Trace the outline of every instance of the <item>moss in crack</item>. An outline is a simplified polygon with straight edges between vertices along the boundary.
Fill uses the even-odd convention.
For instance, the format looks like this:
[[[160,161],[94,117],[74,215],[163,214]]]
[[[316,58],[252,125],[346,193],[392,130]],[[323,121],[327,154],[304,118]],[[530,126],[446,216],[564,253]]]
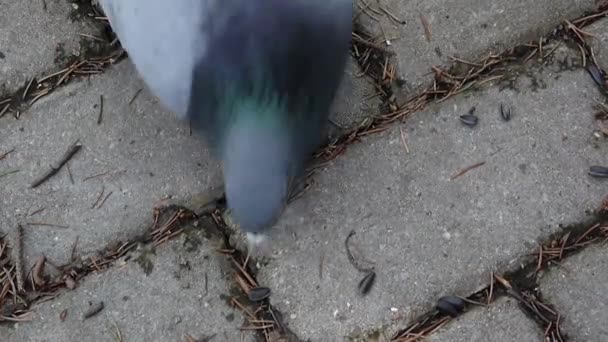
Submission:
[[[82,37],[79,42],[80,50],[80,55],[83,59],[87,59],[93,57],[104,56],[108,55],[115,50],[110,44],[110,41],[100,38],[102,41],[95,39],[90,38]]]
[[[96,57],[112,57],[116,63],[120,58],[127,56],[124,54],[120,55],[116,53],[119,49],[118,44],[110,45],[115,36],[108,24],[92,18],[100,13],[92,6],[90,0],[72,2],[72,3],[79,5],[74,7],[78,7],[82,17],[88,19],[93,31],[98,32],[91,37],[80,37],[77,45],[73,50],[65,44],[60,43],[55,46],[55,53],[53,61],[54,66],[41,75],[36,75],[36,79],[73,66],[75,62],[89,60]],[[22,86],[15,91],[8,91],[5,84],[0,84],[0,102],[9,99],[10,110],[14,113],[22,111],[28,108],[33,97],[34,90],[42,87],[47,88],[52,91],[58,87],[55,82],[64,75],[59,75],[40,84],[35,81],[29,89],[27,96],[23,96],[24,91],[30,84],[30,80],[24,82]],[[89,75],[77,75],[73,74],[59,86],[66,85],[70,79],[80,79]]]
[[[526,74],[530,82],[530,86],[529,86],[532,92],[537,92],[542,89],[546,89],[547,85],[545,81],[540,77],[540,74],[533,70],[529,70]]]
[[[84,21],[86,20],[96,34],[91,34],[95,37],[86,37],[82,36],[79,41],[79,51],[75,51],[71,54],[84,59],[92,57],[107,55],[114,49],[110,44],[115,36],[107,22],[95,19],[95,17],[102,15],[97,7],[93,5],[91,0],[71,0],[70,2],[72,9],[68,17],[70,21]],[[63,51],[63,56],[71,55]]]
[[[183,240],[182,245],[187,252],[194,252],[200,249],[200,246],[207,241],[212,240],[216,240],[221,241],[221,236],[219,232],[215,227],[211,218],[207,217],[203,217],[192,224],[187,226],[184,230],[184,236]]]
[[[572,41],[568,40],[562,40],[555,44],[561,44],[556,47],[546,47],[545,50],[550,48],[554,51],[543,60],[543,65],[548,66],[552,66],[556,67],[559,72],[566,71],[572,71],[582,67],[582,61],[580,57],[580,51],[576,45]]]
[[[559,246],[566,235],[571,243],[581,238],[581,243],[595,239],[603,241],[603,239],[596,239],[604,233],[598,229],[590,232],[590,227],[594,227],[597,223],[604,223],[608,222],[608,211],[603,211],[597,210],[585,212],[589,215],[589,218],[581,222],[564,225],[560,225],[560,231],[549,236],[542,244],[544,246]],[[542,300],[542,295],[539,290],[539,276],[543,273],[537,272],[538,264],[538,258],[527,258],[527,260],[520,269],[505,274],[504,278],[508,279],[521,290],[526,290],[535,294],[538,298]],[[572,256],[587,248],[591,244],[587,244],[578,248],[564,250],[563,259],[567,258]],[[553,264],[544,262],[542,266],[541,270],[553,266]]]
[[[225,318],[228,322],[233,322],[235,318],[235,314],[234,313],[230,313],[226,315]]]
[[[505,68],[503,75],[505,75],[498,81],[498,85],[499,91],[507,90],[511,90],[517,93],[520,93],[520,90],[518,86],[518,81],[522,75],[525,71],[525,67],[522,65],[513,65]]]
[[[70,21],[87,21],[89,25],[96,33],[89,37],[82,36],[79,41],[78,51],[74,51],[70,54],[64,50],[56,56],[56,64],[60,64],[65,65],[66,59],[72,56],[78,57],[82,59],[87,59],[93,57],[102,56],[110,54],[115,48],[110,44],[115,37],[114,33],[107,22],[95,19],[95,17],[102,15],[96,6],[92,4],[92,0],[69,0],[72,9],[68,17]]]
[[[382,327],[365,332],[360,332],[356,331],[345,337],[346,341],[353,342],[377,342],[388,341],[390,340],[387,335],[386,331],[388,327],[382,326]]]
[[[382,111],[392,111],[389,106],[390,99],[394,96],[394,91],[400,89],[407,83],[398,77],[391,82],[383,77],[386,68],[385,64],[388,60],[392,62],[393,57],[391,53],[372,47],[362,45],[353,39],[351,47],[351,52],[353,57],[361,69],[366,71],[365,74],[373,80],[377,87],[383,90],[381,95],[382,99],[380,107]],[[358,17],[353,20],[353,32],[363,39],[372,42],[376,39],[360,21]],[[362,53],[369,50],[371,53]]]
[[[193,252],[198,251],[203,242],[203,238],[200,236],[199,231],[191,228],[187,228],[184,232],[184,236],[183,245],[184,249],[188,252]]]
[[[530,65],[524,64],[519,65],[511,65],[504,69],[502,74],[503,76],[497,83],[499,91],[510,90],[521,94],[522,88],[528,89],[533,92],[537,92],[542,89],[546,89],[548,87],[546,82],[542,77],[545,75],[543,66],[539,64],[534,64]]]
[[[95,9],[92,0],[69,0],[69,5],[70,3],[72,9],[68,15],[68,19],[73,22],[91,19],[91,13],[95,13]]]
[[[80,37],[77,47],[77,50],[71,51],[67,51],[64,43],[58,43],[55,49],[54,65],[59,69],[62,69],[70,65],[79,60],[86,60],[91,58],[110,55],[115,48],[111,46],[109,41],[98,37],[94,38],[84,37]]]
[[[154,266],[152,259],[155,254],[155,250],[150,246],[140,244],[137,251],[135,253],[139,254],[134,260],[142,269],[147,276],[151,274],[153,270]]]
[[[65,48],[65,44],[60,42],[56,44],[55,49],[55,54],[53,62],[56,66],[59,65],[65,65],[69,63],[75,58],[73,55],[67,53]]]

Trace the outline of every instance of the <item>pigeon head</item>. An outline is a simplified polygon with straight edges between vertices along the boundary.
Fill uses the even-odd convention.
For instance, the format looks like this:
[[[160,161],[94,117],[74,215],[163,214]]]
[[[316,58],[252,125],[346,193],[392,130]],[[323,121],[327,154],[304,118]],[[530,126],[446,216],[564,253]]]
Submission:
[[[197,62],[193,70],[188,117],[203,130],[216,155],[222,162],[227,205],[232,219],[248,237],[250,246],[263,248],[263,243],[284,210],[292,184],[299,182],[304,174],[304,166],[323,139],[330,108],[342,77],[348,53],[351,28],[352,2],[337,0],[326,6],[319,2],[267,0],[260,2],[251,2],[234,10],[229,26],[209,22],[213,29],[207,37],[207,52]]]
[[[279,119],[283,116],[280,108],[272,105],[268,106],[261,106],[253,104],[239,105],[232,123],[226,130],[223,146],[220,154],[223,161],[224,179],[227,204],[233,219],[247,235],[250,243],[257,246],[264,238],[268,229],[276,223],[286,204],[293,167],[293,158],[291,144],[286,127]]]

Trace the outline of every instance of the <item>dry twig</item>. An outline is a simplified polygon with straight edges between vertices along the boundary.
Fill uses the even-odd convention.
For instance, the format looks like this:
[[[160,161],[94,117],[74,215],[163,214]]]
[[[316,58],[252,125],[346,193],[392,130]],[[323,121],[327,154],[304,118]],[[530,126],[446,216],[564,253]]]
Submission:
[[[61,168],[63,166],[82,148],[82,145],[77,141],[71,145],[61,159],[53,165],[50,165],[50,170],[45,173],[34,181],[31,186],[31,188],[35,188],[44,183],[58,172]]]

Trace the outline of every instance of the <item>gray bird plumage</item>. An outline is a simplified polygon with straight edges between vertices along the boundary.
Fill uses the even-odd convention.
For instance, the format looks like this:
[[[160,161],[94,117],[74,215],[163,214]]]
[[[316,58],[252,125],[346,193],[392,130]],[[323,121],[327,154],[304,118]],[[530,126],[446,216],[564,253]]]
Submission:
[[[285,205],[290,187],[303,173],[304,164],[322,141],[329,110],[342,77],[348,53],[352,23],[352,2],[347,0],[100,0],[101,4],[114,30],[146,84],[159,97],[166,107],[183,119],[191,120],[204,134],[223,165],[227,203],[234,219],[246,233],[253,234],[263,233],[276,222]]]

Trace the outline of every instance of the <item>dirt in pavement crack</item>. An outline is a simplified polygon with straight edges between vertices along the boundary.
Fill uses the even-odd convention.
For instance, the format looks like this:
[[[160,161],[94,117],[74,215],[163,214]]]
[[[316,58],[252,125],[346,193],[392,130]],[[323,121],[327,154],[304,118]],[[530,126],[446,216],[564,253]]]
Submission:
[[[69,264],[57,266],[58,274],[52,277],[45,274],[44,267],[46,260],[42,259],[39,266],[25,274],[24,291],[20,291],[15,287],[18,277],[17,264],[12,257],[11,245],[6,236],[0,238],[0,312],[0,323],[23,321],[30,319],[31,309],[34,304],[53,299],[65,289],[73,289],[91,273],[103,271],[111,267],[119,260],[128,261],[131,257],[134,250],[141,246],[148,248],[155,248],[191,229],[204,229],[206,235],[217,239],[223,242],[223,247],[217,251],[223,257],[228,258],[233,269],[234,278],[229,279],[233,285],[232,295],[226,299],[229,305],[242,312],[248,328],[253,328],[261,340],[269,341],[281,338],[295,342],[301,341],[283,322],[282,314],[270,305],[270,297],[254,302],[249,299],[248,293],[258,286],[252,266],[255,260],[247,260],[247,251],[241,251],[230,243],[231,232],[222,220],[223,200],[221,199],[198,215],[186,208],[173,205],[155,209],[152,226],[147,232],[128,241],[117,241],[91,256],[81,258],[75,251]],[[132,261],[138,262],[146,272],[146,264],[137,258]]]
[[[0,83],[0,118],[10,115],[19,120],[20,115],[37,101],[73,81],[103,73],[108,67],[123,59],[127,55],[120,45],[106,20],[102,16],[97,7],[92,5],[90,0],[84,0],[73,3],[78,6],[69,17],[74,19],[94,21],[95,26],[99,26],[100,37],[80,36],[79,41],[80,50],[78,56],[66,53],[60,44],[56,47],[55,66],[49,69],[47,73],[33,77],[15,91],[4,93]]]

